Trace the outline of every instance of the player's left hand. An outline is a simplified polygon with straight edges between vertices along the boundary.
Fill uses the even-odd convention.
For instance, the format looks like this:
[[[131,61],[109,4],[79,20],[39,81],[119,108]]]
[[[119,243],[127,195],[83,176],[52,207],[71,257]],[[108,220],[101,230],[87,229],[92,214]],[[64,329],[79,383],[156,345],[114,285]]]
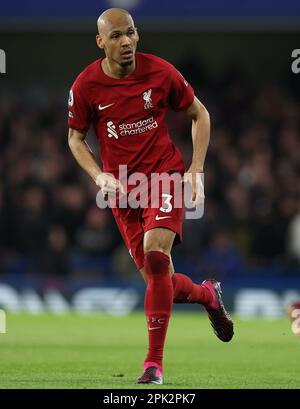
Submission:
[[[190,167],[184,175],[183,179],[184,183],[189,183],[191,186],[191,200],[192,208],[196,208],[200,205],[204,203],[205,196],[204,191],[204,173],[196,170],[192,167]]]

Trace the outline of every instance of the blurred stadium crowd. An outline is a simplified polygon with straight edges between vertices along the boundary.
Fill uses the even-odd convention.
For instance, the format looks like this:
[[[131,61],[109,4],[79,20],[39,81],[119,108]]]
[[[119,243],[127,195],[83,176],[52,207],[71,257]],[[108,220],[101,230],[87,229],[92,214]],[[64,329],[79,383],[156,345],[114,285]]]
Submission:
[[[179,68],[196,89],[196,93],[209,110],[212,122],[212,135],[205,167],[205,184],[206,198],[204,219],[185,221],[183,243],[173,252],[180,268],[191,266],[195,272],[211,271],[220,276],[242,274],[262,267],[280,272],[298,271],[300,258],[300,121],[300,105],[292,91],[279,85],[256,87],[246,75],[237,68],[232,68],[217,82],[211,82],[196,63],[185,62]],[[117,277],[135,274],[135,268],[123,244],[110,211],[97,209],[95,199],[98,190],[73,159],[67,143],[67,91],[62,96],[39,90],[38,94],[0,93],[0,273],[54,274],[60,276],[81,274],[90,275],[113,274]],[[181,151],[188,166],[192,153],[190,124],[183,114],[170,112],[169,119],[171,135]],[[91,138],[92,148],[97,155],[96,142]]]

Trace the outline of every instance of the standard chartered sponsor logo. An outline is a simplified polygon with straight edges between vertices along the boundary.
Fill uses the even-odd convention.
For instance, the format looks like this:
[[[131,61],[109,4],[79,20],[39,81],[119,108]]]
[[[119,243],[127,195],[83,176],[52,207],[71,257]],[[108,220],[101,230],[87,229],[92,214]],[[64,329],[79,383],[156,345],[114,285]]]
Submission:
[[[128,136],[132,135],[141,134],[152,130],[158,127],[158,123],[157,122],[154,118],[153,116],[149,117],[149,118],[135,122],[129,123],[123,123],[118,126],[118,129],[116,129],[116,125],[111,121],[107,122],[107,125],[108,137],[113,137],[117,139],[118,139],[119,135],[124,136]]]
[[[116,131],[116,127],[112,121],[108,121],[107,124],[107,128],[108,136],[109,138],[114,137],[114,138],[118,139],[118,135]]]
[[[158,127],[157,121],[153,119],[155,118],[152,116],[148,118],[147,119],[138,121],[139,122],[128,123],[124,123],[119,125],[120,135],[125,136],[132,135],[141,134],[156,128]]]

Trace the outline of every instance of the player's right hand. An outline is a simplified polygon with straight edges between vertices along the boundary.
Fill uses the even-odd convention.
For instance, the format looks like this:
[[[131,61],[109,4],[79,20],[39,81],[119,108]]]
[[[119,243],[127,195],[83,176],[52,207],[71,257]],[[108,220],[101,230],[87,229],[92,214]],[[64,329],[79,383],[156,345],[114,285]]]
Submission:
[[[103,172],[96,177],[96,185],[99,186],[104,198],[106,199],[109,197],[116,197],[117,193],[125,193],[124,187],[122,185],[119,180],[115,178],[112,174]]]
[[[202,173],[204,172],[197,172],[190,168],[184,175],[183,181],[186,183],[190,184],[191,188],[191,196],[190,200],[192,207],[192,208],[196,208],[204,204],[205,195],[204,192],[204,179],[200,176],[204,174]]]

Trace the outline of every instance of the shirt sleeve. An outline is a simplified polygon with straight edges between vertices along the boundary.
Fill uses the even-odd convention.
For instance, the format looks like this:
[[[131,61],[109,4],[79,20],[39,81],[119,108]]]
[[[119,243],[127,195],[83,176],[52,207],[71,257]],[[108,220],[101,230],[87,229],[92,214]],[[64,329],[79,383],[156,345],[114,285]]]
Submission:
[[[82,82],[77,79],[74,83],[70,91],[69,95],[68,106],[69,110],[68,117],[68,127],[77,130],[84,133],[89,129],[91,121],[91,109],[84,95],[83,85]]]
[[[187,108],[193,103],[195,94],[192,87],[186,80],[182,75],[174,66],[170,64],[170,68],[169,72],[170,76],[171,84],[170,88],[169,101],[171,108],[175,111],[181,111]]]

